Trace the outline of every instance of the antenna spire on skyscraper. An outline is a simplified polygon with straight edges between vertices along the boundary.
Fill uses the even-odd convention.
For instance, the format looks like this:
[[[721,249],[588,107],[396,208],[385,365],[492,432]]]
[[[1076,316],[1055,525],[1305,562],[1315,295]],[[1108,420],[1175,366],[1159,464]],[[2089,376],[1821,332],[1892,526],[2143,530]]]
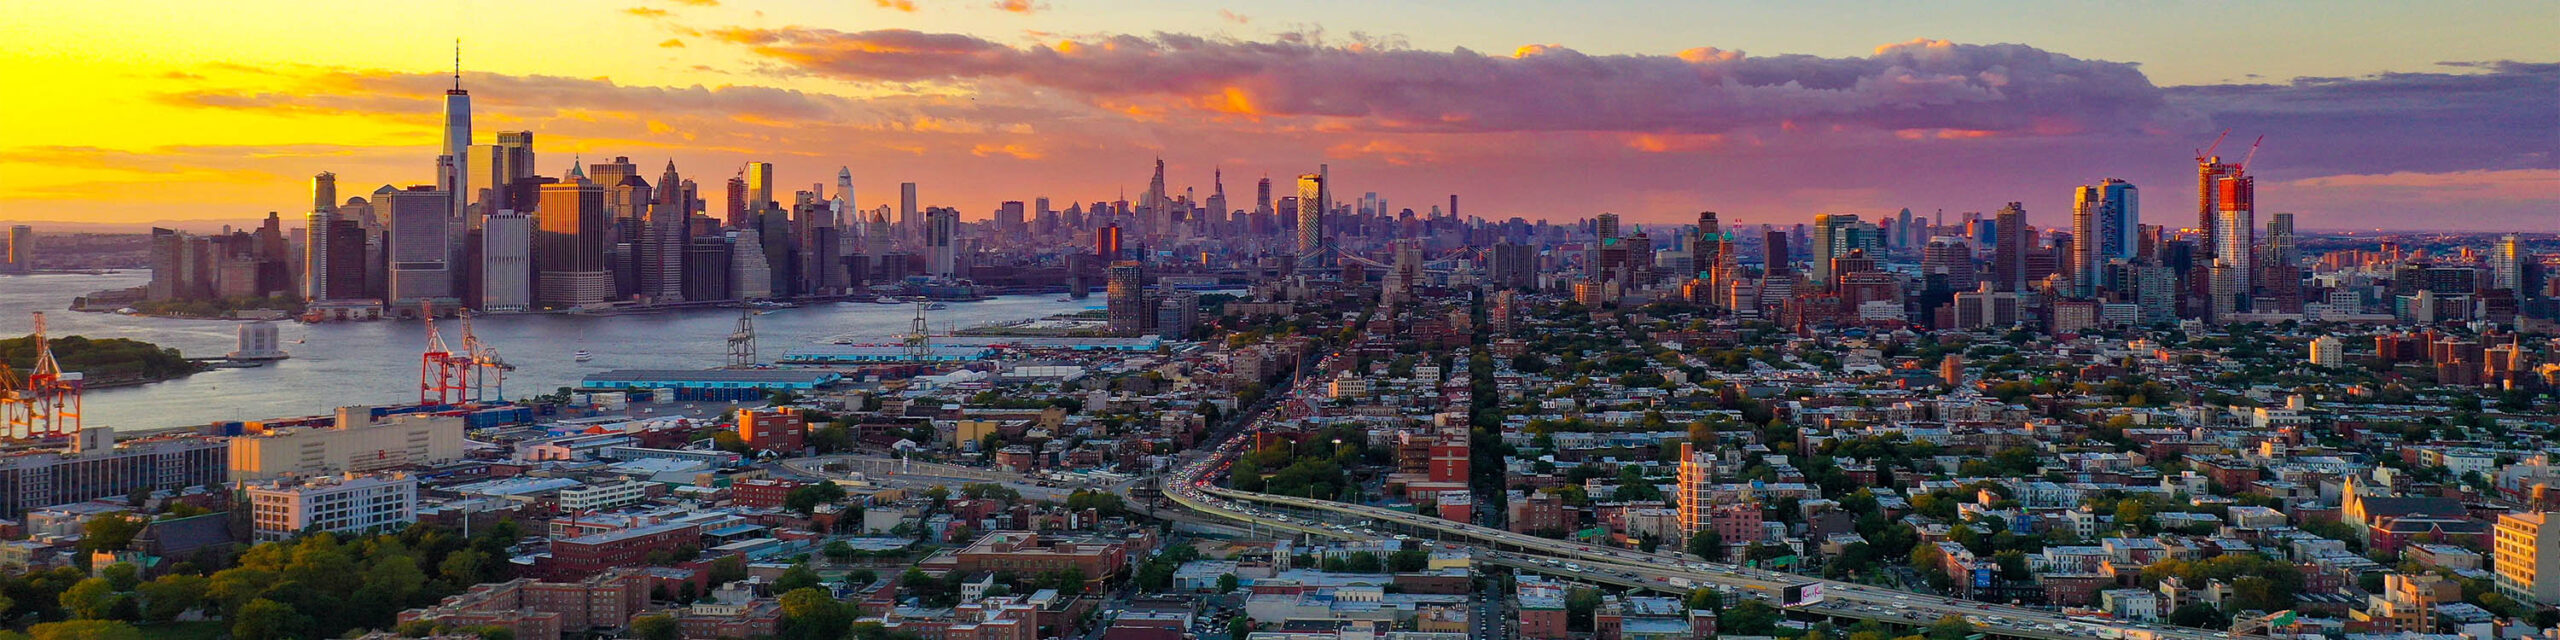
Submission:
[[[453,88],[456,92],[461,90],[460,83],[460,70],[461,66],[460,59],[461,54],[460,49],[460,40],[456,37],[454,48],[454,59]]]

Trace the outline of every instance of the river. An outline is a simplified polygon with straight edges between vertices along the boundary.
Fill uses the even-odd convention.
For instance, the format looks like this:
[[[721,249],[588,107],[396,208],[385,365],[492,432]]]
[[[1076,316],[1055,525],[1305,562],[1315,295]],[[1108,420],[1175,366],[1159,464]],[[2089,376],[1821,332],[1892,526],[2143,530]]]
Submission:
[[[423,322],[387,321],[317,324],[276,322],[289,359],[257,368],[212,370],[174,380],[139,386],[89,390],[85,395],[84,426],[137,430],[199,425],[207,422],[324,414],[339,405],[414,403],[424,335]],[[504,381],[507,397],[520,398],[578,384],[587,373],[612,369],[700,369],[723,365],[738,315],[736,309],[703,309],[660,313],[605,316],[535,315],[483,316],[472,319],[473,331],[517,368]],[[237,321],[158,318],[68,311],[71,299],[94,291],[140,286],[148,281],[148,272],[130,271],[99,275],[51,274],[0,277],[0,336],[23,336],[32,329],[31,311],[46,311],[50,335],[135,339],[178,349],[187,357],[215,357],[235,349]],[[908,332],[915,313],[913,305],[831,303],[764,312],[755,319],[761,360],[769,363],[791,348],[842,335],[888,337]],[[934,332],[1037,318],[1099,305],[1101,300],[1060,302],[1053,296],[1009,296],[974,302],[955,302],[928,315]],[[461,349],[458,322],[448,318],[436,322],[450,348]],[[575,362],[574,353],[582,349],[592,352],[592,361]]]

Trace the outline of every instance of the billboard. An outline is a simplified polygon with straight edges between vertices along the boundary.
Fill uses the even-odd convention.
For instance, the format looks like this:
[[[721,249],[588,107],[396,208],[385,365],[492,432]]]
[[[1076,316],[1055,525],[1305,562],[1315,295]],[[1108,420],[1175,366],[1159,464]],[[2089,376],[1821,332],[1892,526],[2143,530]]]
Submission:
[[[1785,587],[1782,591],[1781,604],[1786,607],[1796,607],[1807,606],[1821,603],[1824,599],[1823,584],[1818,582],[1814,582]]]
[[[1993,582],[1993,571],[1988,568],[1981,568],[1972,570],[1972,586],[1979,588],[1987,588],[1992,586]]]

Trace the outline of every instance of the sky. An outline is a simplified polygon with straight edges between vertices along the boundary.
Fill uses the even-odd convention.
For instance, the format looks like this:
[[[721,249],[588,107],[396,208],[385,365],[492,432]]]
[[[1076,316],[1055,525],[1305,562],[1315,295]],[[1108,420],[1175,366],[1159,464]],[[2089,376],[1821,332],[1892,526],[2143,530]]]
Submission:
[[[248,220],[307,209],[309,175],[335,171],[343,195],[433,181],[441,93],[451,84],[457,39],[481,145],[503,130],[533,130],[541,173],[626,155],[652,179],[671,160],[712,198],[743,161],[774,161],[779,184],[830,184],[840,166],[853,171],[857,204],[867,208],[915,181],[925,202],[985,218],[1003,200],[1089,202],[1137,195],[1156,156],[1167,161],[1171,186],[1207,196],[1222,169],[1232,202],[1248,202],[1257,178],[1287,179],[1327,163],[1340,193],[1378,192],[1394,208],[1425,210],[1458,194],[1465,216],[1565,220],[1614,211],[1633,223],[1677,224],[1706,209],[1743,224],[1803,222],[1816,213],[1989,212],[2017,200],[2040,226],[2066,223],[2072,186],[2122,177],[2147,192],[2143,222],[2193,227],[2193,156],[2226,129],[2225,158],[2250,156],[2261,213],[2296,212],[2304,229],[2560,230],[2560,55],[2548,45],[2560,2],[1762,2],[1271,0],[1250,3],[1046,0],[632,0],[343,2],[260,0],[218,3],[32,3],[0,14],[0,64],[13,78],[0,86],[0,220],[105,223]]]

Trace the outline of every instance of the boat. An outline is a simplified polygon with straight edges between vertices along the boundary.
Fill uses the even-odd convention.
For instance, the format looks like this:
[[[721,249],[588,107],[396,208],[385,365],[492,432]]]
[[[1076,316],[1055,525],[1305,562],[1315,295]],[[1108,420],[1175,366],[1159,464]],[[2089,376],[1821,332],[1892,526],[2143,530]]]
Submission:
[[[905,304],[905,301],[893,296],[885,295],[877,297],[873,302],[880,304]]]
[[[573,359],[578,362],[586,362],[593,360],[593,356],[588,350],[579,350],[574,353]]]
[[[928,302],[922,307],[927,310],[943,310],[948,308],[948,306],[941,302]]]
[[[1073,302],[1074,298],[1071,296],[1061,296],[1055,299],[1056,302]]]

